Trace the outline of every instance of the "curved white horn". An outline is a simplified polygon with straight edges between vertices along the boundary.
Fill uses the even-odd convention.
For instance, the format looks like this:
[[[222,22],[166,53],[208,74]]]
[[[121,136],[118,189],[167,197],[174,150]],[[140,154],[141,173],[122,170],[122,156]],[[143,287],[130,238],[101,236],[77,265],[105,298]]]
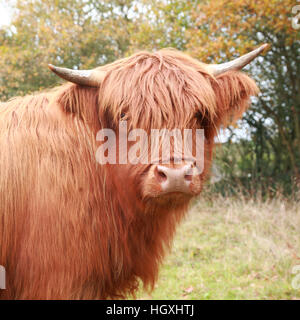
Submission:
[[[220,64],[212,64],[208,65],[208,68],[213,75],[219,75],[227,71],[234,70],[240,70],[248,64],[258,56],[270,46],[269,44],[263,44],[258,48],[232,61]]]
[[[65,68],[57,67],[53,65],[49,64],[48,66],[50,70],[63,79],[74,83],[77,84],[85,86],[98,87],[100,84],[106,73],[104,71],[96,70],[76,70]]]

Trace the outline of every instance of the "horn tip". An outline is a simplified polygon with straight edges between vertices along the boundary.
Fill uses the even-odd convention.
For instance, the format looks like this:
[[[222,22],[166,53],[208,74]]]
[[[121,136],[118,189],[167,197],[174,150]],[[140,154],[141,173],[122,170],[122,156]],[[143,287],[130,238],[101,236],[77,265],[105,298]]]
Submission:
[[[52,71],[56,70],[55,69],[55,66],[51,64],[48,64],[48,68]]]
[[[261,44],[260,50],[261,48],[261,52],[265,52],[270,49],[271,45],[272,44],[266,43],[262,45]]]

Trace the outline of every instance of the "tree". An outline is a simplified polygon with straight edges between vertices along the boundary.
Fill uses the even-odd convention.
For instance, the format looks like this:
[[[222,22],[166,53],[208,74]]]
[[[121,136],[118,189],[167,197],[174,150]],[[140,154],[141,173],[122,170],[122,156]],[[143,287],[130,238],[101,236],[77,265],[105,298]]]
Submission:
[[[21,95],[57,84],[59,79],[50,73],[47,67],[48,63],[74,68],[92,68],[112,61],[124,55],[128,48],[130,33],[130,29],[134,23],[135,18],[129,19],[128,12],[133,6],[133,1],[124,1],[56,0],[17,0],[14,6],[15,13],[11,26],[0,31],[0,100],[5,100],[16,95]]]

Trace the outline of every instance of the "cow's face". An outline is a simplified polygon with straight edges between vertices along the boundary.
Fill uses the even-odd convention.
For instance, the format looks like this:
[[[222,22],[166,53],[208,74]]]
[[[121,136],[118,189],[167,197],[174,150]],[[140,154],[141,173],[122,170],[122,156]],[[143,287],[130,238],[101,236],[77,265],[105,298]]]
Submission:
[[[162,57],[158,55],[142,54],[135,57],[136,63],[129,67],[125,65],[109,71],[102,83],[99,95],[99,108],[102,127],[111,129],[116,132],[117,160],[127,152],[127,164],[110,164],[110,171],[116,179],[143,200],[155,199],[158,203],[173,203],[185,201],[199,194],[202,188],[204,177],[208,167],[213,143],[214,130],[213,117],[216,111],[216,102],[214,89],[211,83],[214,79],[199,65],[181,55],[175,58],[166,54]],[[121,140],[124,134],[128,137],[124,151],[124,144]]]
[[[224,64],[224,70],[219,66],[207,66],[181,53],[171,50],[162,50],[156,53],[141,52],[131,57],[93,71],[85,72],[81,75],[73,71],[68,77],[66,69],[50,68],[64,78],[80,84],[95,86],[99,83],[99,117],[102,129],[107,129],[115,133],[115,150],[111,151],[116,153],[114,160],[106,166],[113,184],[121,187],[126,195],[133,194],[142,203],[150,199],[169,206],[180,204],[199,194],[203,186],[203,181],[210,164],[214,138],[220,125],[239,117],[247,107],[250,96],[257,93],[257,88],[254,82],[244,74],[230,69],[239,69],[246,64],[244,60],[251,60],[266,47],[264,46],[237,60],[235,64]],[[79,81],[73,81],[78,76]]]
[[[222,121],[231,113],[235,114],[234,109],[240,111],[241,100],[248,99],[253,90],[249,91],[244,84],[252,81],[236,72],[224,74],[218,78],[213,77],[202,65],[183,55],[176,53],[176,60],[173,52],[167,51],[162,54],[141,54],[135,57],[135,63],[118,66],[108,72],[101,85],[99,96],[99,111],[102,127],[112,129],[116,134],[117,164],[110,164],[110,171],[116,180],[116,184],[120,183],[140,198],[146,200],[151,199],[161,203],[174,204],[183,202],[199,194],[203,186],[203,182],[211,161],[211,156],[215,134]],[[226,88],[232,81],[236,82],[235,93],[231,99],[232,92],[231,88]],[[118,159],[127,153],[126,165],[118,163]],[[225,86],[224,91],[220,89],[220,85]],[[122,140],[125,135],[128,139]]]

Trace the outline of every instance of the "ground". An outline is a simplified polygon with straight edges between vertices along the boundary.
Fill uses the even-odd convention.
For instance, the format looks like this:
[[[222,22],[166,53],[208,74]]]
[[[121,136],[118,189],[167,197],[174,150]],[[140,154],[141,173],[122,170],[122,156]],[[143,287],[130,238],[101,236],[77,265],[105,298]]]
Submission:
[[[300,203],[290,202],[278,198],[265,202],[258,199],[254,200],[246,200],[242,197],[238,199],[216,198],[212,200],[200,200],[192,206],[187,217],[178,230],[171,253],[167,257],[160,271],[160,275],[154,291],[150,294],[140,291],[139,299],[300,299]],[[298,276],[292,273],[292,269],[299,265]]]

